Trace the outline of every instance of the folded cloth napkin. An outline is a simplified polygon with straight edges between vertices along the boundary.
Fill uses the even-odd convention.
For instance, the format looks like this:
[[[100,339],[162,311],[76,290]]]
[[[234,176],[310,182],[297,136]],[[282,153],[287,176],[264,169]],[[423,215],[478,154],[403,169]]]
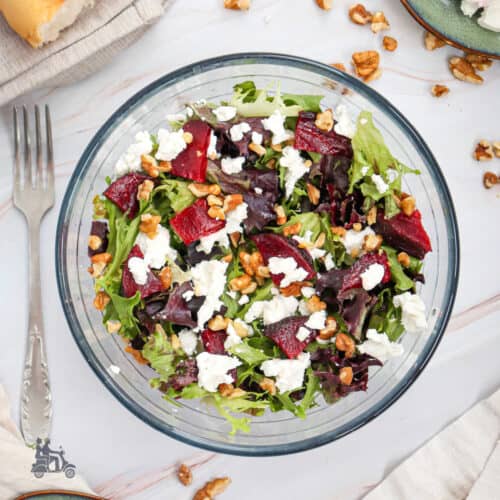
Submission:
[[[20,95],[40,86],[65,84],[89,75],[105,64],[118,52],[134,41],[155,21],[164,13],[168,0],[98,0],[94,7],[83,12],[75,24],[63,32],[56,41],[39,49],[34,49],[14,33],[0,14],[0,106]]]
[[[388,475],[378,486],[365,496],[363,500],[412,500],[416,499],[435,500],[489,500],[500,499],[500,389],[487,399],[480,402],[423,446]]]
[[[77,474],[73,479],[68,479],[61,473],[50,473],[39,479],[34,477],[31,473],[31,466],[34,461],[35,451],[26,446],[20,434],[10,416],[10,408],[5,391],[0,384],[0,466],[1,470],[0,477],[0,499],[5,500],[12,500],[21,494],[34,491],[54,489],[75,491],[92,494],[93,493],[86,483]]]

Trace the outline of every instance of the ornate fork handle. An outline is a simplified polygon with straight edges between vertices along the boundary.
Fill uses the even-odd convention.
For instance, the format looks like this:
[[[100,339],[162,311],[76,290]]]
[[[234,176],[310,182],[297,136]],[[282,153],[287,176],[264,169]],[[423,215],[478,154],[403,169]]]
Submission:
[[[44,342],[42,307],[41,303],[39,246],[40,234],[40,217],[30,213],[31,217],[27,215],[29,232],[29,303],[30,307],[28,335],[28,343],[23,374],[23,381],[21,403],[21,427],[25,441],[29,444],[34,444],[37,438],[46,439],[49,434],[52,411],[51,396]]]

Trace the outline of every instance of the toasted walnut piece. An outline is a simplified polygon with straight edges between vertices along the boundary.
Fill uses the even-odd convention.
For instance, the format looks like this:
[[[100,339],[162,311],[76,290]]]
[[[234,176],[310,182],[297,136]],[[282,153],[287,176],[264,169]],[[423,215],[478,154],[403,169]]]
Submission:
[[[478,84],[482,84],[484,80],[481,76],[476,73],[472,65],[467,61],[463,58],[455,56],[449,59],[449,68],[451,72],[456,79],[470,83]]]
[[[500,141],[494,141],[492,145],[494,154],[498,158],[500,158]]]
[[[489,141],[485,140],[481,140],[476,146],[474,153],[474,158],[478,161],[488,161],[493,159],[493,149]]]
[[[374,72],[370,74],[363,79],[365,83],[368,83],[372,81],[376,80],[380,78],[382,74],[382,70],[379,68],[377,68]]]
[[[248,286],[240,290],[240,293],[243,295],[249,295],[255,292],[257,288],[257,283],[255,282],[251,282]]]
[[[339,226],[335,226],[333,227],[332,228],[332,233],[341,237],[344,237],[346,234],[346,229],[343,227]]]
[[[119,331],[121,327],[121,322],[117,320],[110,320],[106,321],[106,328],[109,334],[110,333],[115,333]]]
[[[282,206],[278,205],[274,205],[274,210],[278,219],[276,221],[278,225],[282,225],[286,223],[287,219],[284,208]]]
[[[363,4],[357,4],[352,6],[349,10],[349,18],[355,23],[359,25],[365,25],[372,21],[373,16],[372,16],[371,12],[367,11]]]
[[[144,365],[148,364],[148,362],[142,355],[141,351],[138,350],[133,348],[133,347],[129,345],[125,347],[125,351],[133,356],[135,360],[138,364]]]
[[[163,289],[168,290],[170,287],[172,283],[172,271],[170,267],[166,265],[160,272],[158,276],[162,285]]]
[[[344,72],[347,72],[346,66],[342,63],[331,63],[330,66]]]
[[[321,329],[319,333],[319,337],[323,340],[328,340],[333,337],[337,330],[338,325],[334,317],[330,316],[327,319],[326,323],[325,328]]]
[[[232,384],[222,383],[218,385],[218,391],[223,397],[227,397],[231,394],[234,389],[234,387]]]
[[[353,248],[350,253],[351,257],[356,258],[360,255],[360,249],[358,248]]]
[[[222,207],[224,203],[224,199],[220,196],[212,195],[214,194],[209,194],[207,197],[207,202],[209,206],[217,206]]]
[[[436,84],[431,88],[431,91],[432,95],[439,98],[449,93],[450,90],[446,85]]]
[[[94,278],[101,276],[107,264],[104,262],[100,262],[98,263],[92,263],[92,264],[88,269],[89,274]]]
[[[270,271],[268,266],[260,265],[259,267],[258,265],[256,272],[256,276],[262,278],[269,278],[270,276]]]
[[[269,394],[274,395],[276,394],[276,386],[274,380],[270,379],[271,378],[264,377],[259,383],[259,385],[263,390],[268,392]]]
[[[248,337],[249,333],[249,330],[247,325],[240,321],[233,321],[229,320],[231,323],[236,333],[240,338],[244,338]]]
[[[388,36],[384,36],[383,41],[383,46],[386,51],[393,52],[397,49],[398,45],[398,43],[396,39],[392,37]]]
[[[363,247],[363,249],[367,252],[373,252],[379,250],[383,242],[383,239],[381,235],[375,234],[367,234],[364,240]]]
[[[158,162],[153,156],[149,155],[141,155],[141,167],[150,177],[155,178],[159,176]]]
[[[88,239],[88,247],[92,250],[97,250],[101,247],[102,243],[102,239],[99,236],[95,235],[90,235]]]
[[[219,220],[225,220],[225,213],[222,207],[213,206],[209,208],[207,212],[208,216],[214,219]]]
[[[442,47],[446,45],[446,42],[441,39],[437,37],[433,34],[429,32],[426,32],[425,35],[424,40],[425,46],[427,50],[432,51]]]
[[[344,333],[339,333],[336,335],[335,342],[336,347],[339,351],[343,351],[348,358],[353,356],[355,352],[355,344],[353,339]]]
[[[247,10],[250,8],[251,4],[250,0],[224,0],[224,6],[226,9],[239,10]]]
[[[181,464],[178,469],[177,474],[177,476],[180,482],[185,486],[189,486],[192,482],[193,477],[192,472],[190,467],[185,464]]]
[[[96,254],[91,257],[91,262],[96,264],[98,263],[102,263],[106,264],[110,263],[113,259],[112,255],[111,254],[107,252],[103,252],[103,253]]]
[[[262,255],[259,251],[253,251],[250,257],[250,262],[251,266],[255,273],[256,273],[259,266],[263,265],[264,261]]]
[[[251,254],[248,254],[250,253],[244,251],[240,251],[239,254],[239,259],[242,267],[246,274],[250,275],[248,276],[253,276],[255,273],[254,269],[251,263]]]
[[[252,142],[252,143],[249,144],[248,148],[259,156],[263,156],[266,154],[266,150],[264,146]]]
[[[397,256],[397,261],[404,267],[409,267],[410,263],[410,259],[409,255],[405,252],[400,252]]]
[[[139,201],[143,200],[145,201],[149,200],[152,191],[154,187],[154,184],[152,180],[146,179],[138,186],[137,196],[137,200]]]
[[[283,228],[283,235],[287,237],[290,236],[299,234],[303,225],[299,222],[295,223],[287,226]]]
[[[244,274],[240,276],[235,278],[234,278],[229,282],[229,286],[231,290],[236,291],[240,291],[246,288],[250,285],[252,281],[251,276],[247,274]]]
[[[191,144],[193,141],[193,137],[192,133],[188,132],[184,132],[183,135],[183,139],[186,144]]]
[[[345,385],[351,385],[353,378],[353,372],[352,367],[347,366],[349,367],[344,367],[340,369],[339,373],[339,377],[342,384]]]
[[[172,169],[172,165],[170,161],[160,161],[158,165],[158,168],[159,172],[163,172],[167,173],[171,171]]]
[[[352,227],[354,231],[359,232],[362,230],[362,224],[358,222],[354,223]]]
[[[280,292],[283,296],[287,297],[291,296],[298,297],[302,295],[302,288],[304,287],[308,287],[312,286],[312,283],[308,281],[302,281],[298,282],[294,282],[287,286],[288,287],[280,288]]]
[[[272,150],[278,152],[282,152],[282,148],[283,149],[281,144],[272,144],[271,147]]]
[[[465,60],[471,64],[473,68],[479,71],[484,71],[490,68],[493,64],[493,60],[484,55],[476,54],[465,54]]]
[[[237,247],[241,237],[241,233],[237,231],[233,232],[232,232],[229,237],[232,245],[236,248]]]
[[[312,297],[307,300],[306,305],[308,311],[312,313],[321,311],[326,310],[326,303],[320,300],[320,299],[317,295],[313,295]]]
[[[215,184],[192,183],[188,185],[188,188],[194,196],[198,197],[196,198],[206,197],[211,194],[217,196],[221,194],[221,189],[219,185]]]
[[[267,168],[274,169],[276,166],[276,159],[272,158],[266,163]]]
[[[389,23],[385,16],[384,12],[379,11],[374,13],[371,22],[371,29],[373,33],[377,33],[384,30],[388,30],[390,27]]]
[[[241,194],[230,194],[225,197],[224,200],[223,206],[223,210],[225,213],[229,212],[233,210],[239,205],[243,203],[243,195]]]
[[[367,224],[371,226],[371,225],[375,224],[377,215],[377,208],[378,207],[375,206],[371,207],[367,214]]]
[[[229,322],[228,318],[225,318],[221,315],[216,315],[216,316],[209,320],[207,324],[209,329],[215,331],[226,330],[228,326]]]
[[[139,226],[140,232],[144,233],[151,239],[155,238],[158,232],[158,227],[161,220],[161,216],[157,215],[147,214],[141,214],[141,222]]]
[[[308,197],[310,201],[313,205],[317,205],[319,203],[320,197],[320,191],[317,187],[310,183],[307,183],[307,191]]]
[[[192,500],[212,500],[216,496],[225,491],[228,486],[231,482],[230,478],[226,477],[222,478],[217,478],[213,480],[206,483],[204,487],[197,491]]]
[[[406,196],[401,202],[401,209],[405,215],[410,216],[412,215],[416,208],[416,201],[414,197],[412,196]]]
[[[379,67],[380,61],[380,56],[377,51],[369,50],[370,51],[356,52],[352,54],[352,59],[353,65],[355,69],[356,75],[362,78],[366,81],[370,81],[380,75],[377,75]]]
[[[490,189],[491,188],[495,185],[499,183],[499,179],[497,175],[492,172],[485,172],[483,178],[483,184],[486,189]]]
[[[325,10],[331,10],[333,4],[333,0],[316,0],[317,5],[322,9]]]
[[[317,128],[323,131],[328,132],[332,130],[334,125],[333,112],[331,109],[328,109],[324,111],[316,114],[315,124]]]

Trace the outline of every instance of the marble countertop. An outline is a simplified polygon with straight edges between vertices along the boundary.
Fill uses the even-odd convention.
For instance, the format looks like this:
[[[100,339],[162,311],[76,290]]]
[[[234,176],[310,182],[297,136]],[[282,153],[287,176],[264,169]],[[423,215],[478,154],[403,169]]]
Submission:
[[[288,499],[351,499],[358,498],[415,449],[478,400],[490,394],[500,383],[498,368],[500,304],[500,289],[496,249],[500,247],[500,234],[493,219],[500,212],[499,190],[484,190],[481,180],[485,169],[500,171],[500,159],[480,165],[470,155],[478,139],[500,140],[499,61],[485,75],[485,83],[480,87],[454,80],[447,69],[447,58],[458,51],[448,47],[430,53],[423,47],[423,31],[395,0],[367,2],[369,8],[383,10],[391,23],[391,33],[400,43],[396,53],[382,52],[383,76],[372,85],[406,115],[430,146],[446,176],[456,207],[460,229],[462,255],[460,281],[453,319],[440,346],[424,373],[400,400],[378,418],[356,432],[330,445],[292,456],[253,459],[211,454],[177,442],[148,427],[121,406],[96,378],[81,355],[67,327],[57,293],[54,266],[54,238],[59,207],[68,179],[83,149],[103,121],[132,94],[161,75],[194,61],[231,52],[270,51],[304,56],[327,63],[344,62],[347,66],[354,51],[380,49],[382,35],[352,24],[346,16],[351,1],[335,0],[332,12],[320,11],[313,0],[254,0],[250,12],[232,12],[221,8],[222,0],[171,0],[165,17],[99,73],[69,87],[44,89],[17,100],[17,104],[49,103],[53,114],[56,158],[56,206],[44,220],[41,252],[45,321],[54,402],[53,443],[62,444],[67,454],[97,491],[115,498],[150,499],[156,498],[189,499],[194,491],[183,488],[175,478],[175,464],[184,460],[194,464],[197,484],[215,475],[230,475],[233,483],[224,498],[271,499],[278,495]],[[4,322],[1,334],[0,379],[14,403],[19,397],[27,318],[27,240],[24,220],[11,204],[12,139],[10,132],[11,107],[0,108],[0,217],[2,276],[0,314]],[[449,84],[452,93],[440,100],[429,95],[432,83]]]

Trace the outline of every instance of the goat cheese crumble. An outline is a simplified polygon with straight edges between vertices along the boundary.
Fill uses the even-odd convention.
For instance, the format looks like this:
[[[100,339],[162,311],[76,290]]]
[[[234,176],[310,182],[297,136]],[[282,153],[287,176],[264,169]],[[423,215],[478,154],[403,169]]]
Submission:
[[[427,328],[426,311],[425,305],[420,296],[406,292],[404,293],[393,297],[393,305],[402,309],[402,323],[408,333],[420,333]]]
[[[362,286],[366,291],[370,291],[380,284],[385,274],[385,267],[378,263],[374,263],[369,266],[365,271],[361,273]]]
[[[170,131],[160,128],[157,135],[158,147],[156,158],[163,161],[170,161],[175,159],[187,146],[183,136],[184,132],[182,128],[177,131]]]
[[[243,165],[245,162],[245,157],[240,157],[232,158],[226,157],[221,159],[221,168],[224,173],[229,174],[238,173],[242,171]]]
[[[402,345],[398,343],[390,341],[386,333],[379,333],[374,329],[368,329],[366,335],[366,339],[362,344],[358,345],[358,350],[362,353],[368,354],[376,358],[384,363],[386,361],[391,358],[400,356],[404,353],[404,349]]]
[[[241,122],[241,123],[233,125],[230,130],[230,135],[231,139],[233,142],[237,142],[242,140],[244,136],[244,134],[251,131],[251,129],[250,125],[246,122]]]
[[[264,325],[268,325],[294,315],[299,305],[299,303],[297,299],[293,297],[285,297],[279,294],[274,296],[271,300],[265,301],[257,301],[252,304],[246,314],[244,319],[247,324],[262,317]]]
[[[176,250],[170,246],[170,232],[163,226],[159,225],[156,236],[151,239],[144,233],[140,232],[135,240],[135,244],[139,246],[144,256],[145,263],[154,269],[159,269],[164,266],[165,262],[168,260],[172,262],[176,260],[178,255]]]
[[[128,261],[128,268],[132,275],[134,280],[137,285],[145,285],[148,279],[149,267],[145,260],[139,257],[131,257]]]
[[[153,144],[149,132],[145,131],[136,133],[135,138],[135,142],[128,147],[126,152],[120,157],[115,166],[114,172],[117,177],[120,177],[130,172],[137,172],[141,170],[141,156],[150,154],[153,148]]]
[[[237,113],[237,109],[231,106],[219,106],[213,110],[213,112],[216,117],[218,121],[223,122],[232,120],[236,115]]]
[[[235,357],[223,355],[213,354],[206,352],[202,352],[196,356],[196,360],[198,368],[198,385],[209,392],[217,392],[219,385],[223,383],[229,384],[233,382],[233,378],[229,371],[241,365],[241,362]]]
[[[345,105],[339,104],[335,109],[334,117],[337,122],[334,127],[334,130],[337,134],[342,135],[351,139],[353,138],[356,132],[356,126],[351,117]]]
[[[277,275],[284,274],[279,286],[283,288],[289,286],[292,282],[303,281],[307,276],[309,272],[298,266],[296,260],[291,257],[282,258],[280,257],[271,257],[268,262],[268,267],[271,274]]]
[[[188,356],[192,356],[196,349],[198,341],[198,337],[192,330],[188,329],[182,329],[178,334],[179,339],[181,346],[183,350]]]
[[[285,141],[290,139],[294,136],[293,132],[285,129],[284,124],[285,118],[279,110],[276,110],[270,117],[262,120],[262,124],[264,128],[272,133],[272,144],[275,145],[280,144]]]
[[[276,359],[264,361],[260,366],[263,372],[266,377],[276,377],[276,386],[281,393],[284,393],[302,387],[305,371],[310,365],[310,353],[300,353],[296,359]]]
[[[285,177],[285,195],[288,199],[292,193],[296,183],[307,173],[308,169],[299,151],[290,146],[288,146],[283,149],[280,161],[280,165],[286,168]]]
[[[297,332],[296,334],[296,338],[301,342],[303,342],[308,338],[311,333],[311,331],[307,328],[303,326],[301,326]]]
[[[376,233],[368,226],[361,231],[356,231],[352,229],[346,231],[345,235],[341,239],[343,244],[346,249],[347,253],[351,254],[354,251],[358,252],[362,249],[366,236],[371,235]]]
[[[377,174],[372,174],[371,178],[374,183],[377,190],[380,194],[383,194],[387,192],[389,188],[389,186],[382,177],[381,175]]]

